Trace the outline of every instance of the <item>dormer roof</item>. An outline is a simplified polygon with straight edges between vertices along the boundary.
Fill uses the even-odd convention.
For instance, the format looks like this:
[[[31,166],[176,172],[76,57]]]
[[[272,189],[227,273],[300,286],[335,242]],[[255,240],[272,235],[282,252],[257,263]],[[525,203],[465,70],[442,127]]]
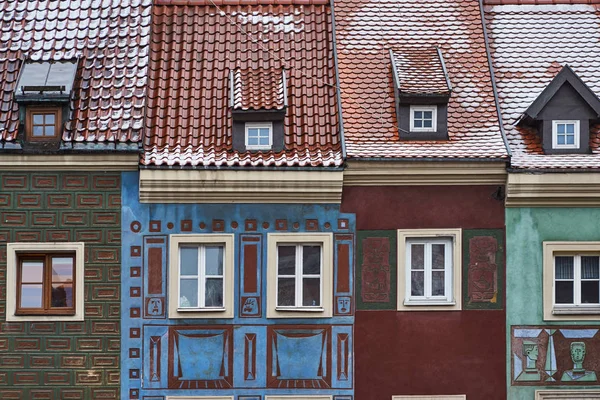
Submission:
[[[15,99],[18,101],[68,101],[70,97],[77,69],[77,60],[75,60],[30,62],[26,61],[23,65],[19,80],[15,89]]]
[[[137,151],[142,135],[146,88],[149,34],[152,0],[124,1],[101,0],[97,1],[40,1],[14,0],[0,2],[0,132],[0,148],[20,149],[17,139],[19,131],[19,106],[15,97],[24,94],[19,87],[31,75],[24,73],[24,69],[53,65],[48,71],[58,67],[66,67],[70,76],[72,63],[77,60],[68,106],[69,112],[61,137],[63,149],[78,149],[101,150],[119,148]],[[42,83],[47,86],[65,86],[65,92],[70,90],[66,81],[56,85],[50,80]]]
[[[343,163],[337,99],[331,12],[327,1],[290,1],[283,5],[268,1],[211,1],[197,0],[170,2],[164,0],[153,7],[152,36],[147,123],[148,131],[142,163],[146,165],[201,167],[226,166],[265,166],[338,167]],[[278,109],[285,105],[285,92],[288,98],[283,123],[283,150],[240,151],[233,147],[233,113],[243,109],[265,108]],[[233,111],[231,105],[231,80],[234,80]],[[263,84],[255,97],[249,90]]]
[[[524,114],[531,119],[537,119],[539,114],[553,97],[557,94],[558,90],[566,83],[568,82],[595,113],[596,117],[600,117],[600,101],[596,95],[567,64],[565,65],[527,109]]]
[[[234,110],[252,111],[253,110],[283,110],[287,105],[287,90],[285,70],[276,68],[267,68],[245,69],[237,68],[231,71],[230,76],[231,93],[230,104]]]
[[[390,50],[390,55],[394,77],[395,86],[401,95],[418,96],[444,95],[449,96],[452,88],[445,65],[441,50],[433,46],[425,46],[423,47],[405,48],[401,50]]]

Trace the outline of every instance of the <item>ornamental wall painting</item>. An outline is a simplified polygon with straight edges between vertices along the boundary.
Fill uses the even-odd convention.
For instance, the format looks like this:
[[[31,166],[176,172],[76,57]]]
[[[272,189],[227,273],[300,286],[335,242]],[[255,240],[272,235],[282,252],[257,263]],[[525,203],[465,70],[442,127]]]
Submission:
[[[396,268],[397,262],[396,258],[397,234],[395,230],[387,231],[358,231],[357,273],[360,279],[356,289],[360,295],[357,299],[357,305],[362,309],[396,309]]]
[[[464,230],[463,235],[463,307],[467,309],[502,309],[503,305],[504,259],[504,230]]]
[[[512,326],[511,346],[512,385],[597,385],[600,372],[600,327],[571,327],[549,326]]]

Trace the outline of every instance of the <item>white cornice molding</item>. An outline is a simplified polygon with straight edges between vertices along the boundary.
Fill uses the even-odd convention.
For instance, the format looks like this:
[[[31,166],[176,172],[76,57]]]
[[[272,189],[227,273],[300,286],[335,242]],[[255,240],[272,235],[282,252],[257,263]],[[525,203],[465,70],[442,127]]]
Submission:
[[[253,170],[161,170],[141,169],[140,174],[140,202],[145,203],[337,203],[341,203],[343,171],[339,170],[333,171],[324,171],[314,170],[310,171],[270,170],[257,171]]]
[[[542,174],[520,173],[509,173],[508,178],[506,207],[600,207],[600,173],[548,173]]]
[[[506,185],[506,164],[502,162],[475,162],[463,161],[459,162],[431,161],[412,162],[394,161],[349,161],[348,166],[344,172],[344,186],[393,186],[416,185]]]
[[[34,172],[47,171],[137,171],[138,169],[140,158],[138,153],[116,154],[107,153],[105,154],[95,154],[43,155],[13,154],[0,154],[0,171],[6,172],[15,171],[30,171]]]

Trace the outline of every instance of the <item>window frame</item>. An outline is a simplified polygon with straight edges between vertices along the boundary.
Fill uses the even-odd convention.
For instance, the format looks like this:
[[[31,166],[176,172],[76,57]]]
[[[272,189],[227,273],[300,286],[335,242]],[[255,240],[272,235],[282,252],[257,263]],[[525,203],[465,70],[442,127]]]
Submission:
[[[170,239],[169,262],[169,275],[168,308],[169,318],[179,319],[188,318],[234,318],[234,281],[235,277],[234,266],[234,234],[171,234]],[[223,257],[223,307],[197,307],[183,308],[179,307],[180,263],[179,250],[181,246],[186,246],[191,247],[195,245],[201,246],[214,245],[222,244],[224,246]]]
[[[462,229],[456,229],[447,229],[397,230],[397,261],[398,265],[397,278],[397,311],[453,311],[462,309]],[[435,241],[450,240],[451,258],[446,257],[446,262],[451,264],[446,270],[446,301],[438,298],[426,299],[410,299],[410,281],[408,277],[410,273],[407,245],[414,240],[419,241]],[[448,272],[452,274],[448,278]]]
[[[266,395],[264,400],[303,400],[307,399],[314,400],[332,400],[332,395]]]
[[[62,124],[61,119],[61,109],[58,107],[26,107],[26,121],[25,125],[26,139],[31,142],[46,141],[50,141],[58,139],[61,135],[60,128]],[[33,135],[33,120],[34,114],[53,114],[55,120],[54,127],[55,133],[51,136],[45,136],[37,137]]]
[[[323,318],[332,316],[333,304],[333,289],[332,291],[334,262],[333,257],[333,233],[324,233],[316,232],[314,233],[269,233],[267,240],[267,318]],[[286,306],[282,307],[277,306],[278,280],[278,244],[299,245],[304,245],[319,244],[321,247],[321,303],[320,307],[290,307]]]
[[[409,110],[410,118],[410,132],[437,132],[437,106],[433,105],[411,105]],[[432,111],[432,128],[416,127],[414,125],[415,120],[414,113],[419,111],[424,112]]]
[[[552,149],[580,149],[580,120],[552,120]],[[557,128],[559,124],[574,124],[574,144],[558,144],[558,135]]]
[[[575,242],[543,241],[543,302],[544,320],[597,320],[600,316],[600,303],[591,305],[574,304],[562,305],[555,305],[555,265],[554,256],[592,255],[596,255],[600,256],[600,242]]]
[[[293,275],[284,275],[283,277],[289,279],[293,278],[295,290],[294,301],[295,305],[291,306],[283,306],[279,305],[279,290],[276,291],[276,309],[279,311],[294,311],[301,309],[308,311],[314,311],[319,312],[323,311],[322,303],[323,299],[323,248],[321,243],[277,243],[277,249],[281,244],[290,247],[294,246],[294,263],[295,270]],[[304,274],[302,270],[303,262],[303,246],[318,246],[320,249],[319,274]],[[313,279],[318,276],[319,282],[319,296],[320,304],[316,306],[307,306],[301,305],[303,300],[303,290],[302,283],[304,278]],[[277,290],[279,287],[279,280],[281,276],[279,273],[279,253],[277,250]]]
[[[6,297],[6,321],[84,321],[84,242],[68,242],[60,243],[48,242],[34,243],[16,242],[7,244]],[[66,310],[46,310],[39,312],[26,311],[24,313],[18,309],[20,275],[19,271],[20,267],[19,256],[24,255],[51,255],[63,254],[74,254],[73,299],[74,304],[72,309]]]
[[[273,146],[273,122],[246,122],[244,128],[245,144],[245,148],[249,150],[271,150]],[[249,129],[261,129],[263,128],[268,129],[268,145],[249,145]],[[259,140],[260,142],[260,135]]]
[[[234,396],[171,396],[167,395],[165,400],[234,400]]]

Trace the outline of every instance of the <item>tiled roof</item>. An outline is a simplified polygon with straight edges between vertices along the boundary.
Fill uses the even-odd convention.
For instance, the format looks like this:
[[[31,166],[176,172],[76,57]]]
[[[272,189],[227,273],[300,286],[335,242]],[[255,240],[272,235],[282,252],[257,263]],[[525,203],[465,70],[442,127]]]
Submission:
[[[340,166],[342,162],[335,84],[335,71],[333,55],[331,13],[328,5],[220,5],[155,5],[153,15],[147,127],[148,135],[145,141],[145,155],[142,163],[148,165],[224,166],[229,165],[258,166]],[[239,152],[232,147],[232,114],[230,106],[229,73],[236,70],[285,71],[288,97],[284,125],[286,150],[280,151]],[[271,101],[278,105],[281,100],[272,98],[273,91],[269,90],[271,100],[259,99],[255,105],[263,106]],[[190,0],[190,4],[206,3]]]
[[[428,47],[405,49],[408,51],[400,52],[391,51],[398,78],[400,92],[414,94],[449,94],[451,89],[448,85],[443,65],[443,61],[437,48],[432,46]]]
[[[233,108],[241,110],[282,110],[285,106],[285,98],[286,92],[284,71],[280,69],[250,69],[242,70],[238,68],[232,72],[233,83]]]
[[[335,2],[337,37],[344,122],[348,158],[382,157],[387,158],[506,158],[507,154],[499,127],[486,52],[478,0],[346,0]],[[389,51],[406,54],[428,47],[438,47],[442,52],[453,90],[448,107],[448,141],[400,141],[398,132]]]
[[[63,141],[78,148],[89,142],[96,146],[121,144],[125,146],[141,141],[143,124],[151,9],[151,0],[84,0],[58,1],[13,0],[0,2],[0,144],[10,148],[17,136],[19,120],[17,104],[12,99],[18,77],[25,60],[40,61],[53,61],[78,59],[78,67],[70,103],[70,116],[62,135]]]
[[[498,92],[506,133],[512,153],[511,166],[517,169],[581,169],[600,168],[600,125],[592,127],[590,138],[591,154],[567,155],[544,155],[539,135],[532,129],[515,125],[529,107],[563,67],[568,64],[571,68],[596,95],[600,93],[600,7],[587,5],[506,5],[486,7],[485,11],[497,83]]]

